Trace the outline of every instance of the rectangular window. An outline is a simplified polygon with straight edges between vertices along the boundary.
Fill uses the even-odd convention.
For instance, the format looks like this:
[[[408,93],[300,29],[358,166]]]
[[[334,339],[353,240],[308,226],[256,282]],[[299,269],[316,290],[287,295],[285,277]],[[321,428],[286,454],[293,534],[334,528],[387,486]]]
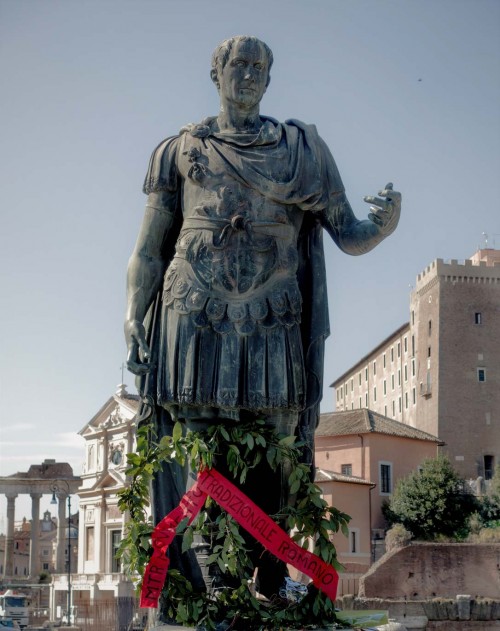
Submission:
[[[415,321],[415,317],[414,310],[412,310],[411,313],[411,317],[412,325],[414,325]]]
[[[85,560],[87,561],[94,561],[94,527],[92,526],[86,528],[86,537]]]
[[[343,386],[341,386],[340,391],[340,397],[343,398]]]
[[[401,369],[398,369],[398,386],[401,386]]]
[[[377,399],[376,398],[376,387],[374,387],[373,390],[373,399],[375,403]]]
[[[385,405],[384,408],[384,416],[387,416],[387,405]]]
[[[401,355],[401,344],[402,343],[398,342],[397,349],[397,353],[398,359]]]
[[[384,397],[387,393],[387,383],[385,378],[383,381],[383,391]]]
[[[361,410],[362,406],[362,399],[363,398],[359,397],[359,407]]]
[[[401,414],[402,410],[402,400],[401,395],[398,399],[399,405],[399,411]]]
[[[395,348],[391,347],[391,362],[395,361],[394,360],[394,349]]]
[[[49,563],[43,563],[42,566],[43,570],[47,571],[48,569],[49,571]]]
[[[432,331],[432,322],[430,319],[428,322],[428,335],[431,335]]]
[[[404,352],[407,353],[408,349],[408,340],[406,336],[404,339]]]
[[[481,312],[476,312],[475,315],[475,324],[479,325],[482,324],[482,316]]]
[[[365,381],[368,381],[368,368],[365,368]]]
[[[354,381],[352,377],[351,379],[351,392],[353,392],[354,386]]]
[[[412,400],[413,404],[416,404],[416,389],[417,388],[413,387],[412,392]]]
[[[395,402],[393,399],[392,404],[392,414],[394,418],[395,416]]]
[[[390,495],[392,492],[392,463],[386,462],[379,462],[379,486],[381,495]]]
[[[362,374],[360,371],[359,376],[359,384],[361,387],[362,379]]]
[[[408,397],[408,393],[406,391],[405,396],[405,409],[408,409],[409,401]]]
[[[484,455],[484,479],[486,480],[490,480],[493,478],[494,472],[494,456],[492,455]]]
[[[49,550],[45,548],[44,550],[43,548],[43,556],[49,556]]]
[[[415,374],[415,359],[412,359],[412,375],[414,378]]]
[[[411,353],[413,357],[415,354],[415,339],[414,335],[412,335],[411,342]]]
[[[406,382],[408,379],[408,369],[406,363],[404,366],[404,381]]]
[[[391,374],[391,382],[392,390],[394,390],[395,386],[394,374]]]
[[[428,346],[428,350],[427,355],[430,359],[431,356],[431,346]]]
[[[386,368],[386,355],[384,352],[383,357],[383,368]]]
[[[376,375],[376,361],[374,361],[373,364],[373,374]]]
[[[117,557],[118,550],[121,542],[122,536],[121,530],[112,530],[110,534],[110,550],[111,554],[110,563],[111,573],[119,573],[121,569],[121,565],[120,561]]]
[[[365,396],[365,407],[368,407],[368,393],[366,393]]]
[[[350,553],[354,554],[358,552],[358,533],[355,529],[351,529],[349,535],[350,533]]]
[[[478,368],[477,371],[477,377],[479,382],[485,382],[486,380],[486,370],[483,368]]]
[[[341,472],[343,475],[352,476],[352,464],[342,464],[341,467]]]

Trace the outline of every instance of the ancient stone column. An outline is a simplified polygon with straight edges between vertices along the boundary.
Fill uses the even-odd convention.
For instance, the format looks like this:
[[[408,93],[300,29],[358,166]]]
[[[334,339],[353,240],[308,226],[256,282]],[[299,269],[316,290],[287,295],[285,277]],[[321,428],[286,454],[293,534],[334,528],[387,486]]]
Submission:
[[[12,577],[14,573],[14,533],[15,511],[15,500],[18,494],[8,493],[6,494],[7,500],[7,533],[5,541],[4,573],[4,576]]]
[[[30,551],[30,555],[29,576],[33,578],[37,577],[40,572],[40,558],[39,545],[40,535],[39,531],[40,511],[40,499],[43,495],[40,493],[32,493],[30,494],[32,501],[32,519],[31,528]]]

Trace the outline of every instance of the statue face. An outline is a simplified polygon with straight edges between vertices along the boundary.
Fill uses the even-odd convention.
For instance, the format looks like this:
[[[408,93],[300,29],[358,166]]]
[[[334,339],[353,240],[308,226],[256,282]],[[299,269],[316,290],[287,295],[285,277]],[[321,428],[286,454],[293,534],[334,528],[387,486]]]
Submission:
[[[226,101],[248,107],[257,106],[266,90],[268,79],[268,65],[267,56],[264,49],[258,42],[248,41],[242,41],[236,43],[231,50],[229,58],[225,66],[218,74],[219,90],[222,102]]]

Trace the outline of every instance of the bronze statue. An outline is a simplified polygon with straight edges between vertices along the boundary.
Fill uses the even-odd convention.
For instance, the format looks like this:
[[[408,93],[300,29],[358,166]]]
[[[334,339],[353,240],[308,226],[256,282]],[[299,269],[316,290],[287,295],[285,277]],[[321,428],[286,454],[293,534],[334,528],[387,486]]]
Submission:
[[[172,420],[182,420],[188,428],[201,430],[215,423],[234,423],[255,418],[263,419],[280,432],[297,435],[308,445],[303,457],[312,465],[314,431],[318,421],[322,385],[324,341],[329,332],[322,232],[324,228],[342,251],[354,255],[366,253],[394,231],[399,220],[401,197],[389,184],[375,197],[363,198],[372,206],[367,220],[359,221],[352,211],[333,157],[314,127],[293,119],[282,123],[259,113],[260,102],[269,84],[273,56],[268,46],[255,37],[239,36],[222,42],[213,53],[211,76],[221,97],[219,114],[183,128],[179,134],[163,141],[152,154],[143,189],[148,196],[145,216],[128,269],[128,307],[125,326],[129,370],[139,376],[139,388],[145,402],[145,414],[154,413],[160,435],[170,431]],[[244,491],[271,515],[287,500],[287,490],[281,476],[264,469],[249,483]],[[182,471],[173,468],[155,481],[154,496],[155,521],[159,521],[179,500],[189,482]],[[276,563],[259,550],[253,557],[259,572],[258,590],[268,596],[277,593],[286,571],[284,564]],[[176,562],[202,590],[214,577],[205,571],[202,577],[194,556],[179,555]]]

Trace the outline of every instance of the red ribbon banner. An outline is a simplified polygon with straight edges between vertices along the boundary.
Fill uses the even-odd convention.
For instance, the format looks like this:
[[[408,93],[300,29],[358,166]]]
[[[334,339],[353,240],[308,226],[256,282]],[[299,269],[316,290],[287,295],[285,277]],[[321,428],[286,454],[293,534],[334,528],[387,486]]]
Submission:
[[[245,529],[279,559],[291,565],[311,578],[315,586],[326,594],[331,600],[335,600],[339,578],[336,570],[313,553],[303,549],[295,542],[265,513],[239,489],[213,468],[199,473],[196,483],[183,497],[179,506],[163,519],[155,529],[152,536],[153,548],[153,555],[146,569],[141,594],[140,607],[157,607],[158,601],[167,573],[169,562],[166,552],[175,535],[178,524],[187,517],[191,523],[203,505],[207,496],[211,497]]]

